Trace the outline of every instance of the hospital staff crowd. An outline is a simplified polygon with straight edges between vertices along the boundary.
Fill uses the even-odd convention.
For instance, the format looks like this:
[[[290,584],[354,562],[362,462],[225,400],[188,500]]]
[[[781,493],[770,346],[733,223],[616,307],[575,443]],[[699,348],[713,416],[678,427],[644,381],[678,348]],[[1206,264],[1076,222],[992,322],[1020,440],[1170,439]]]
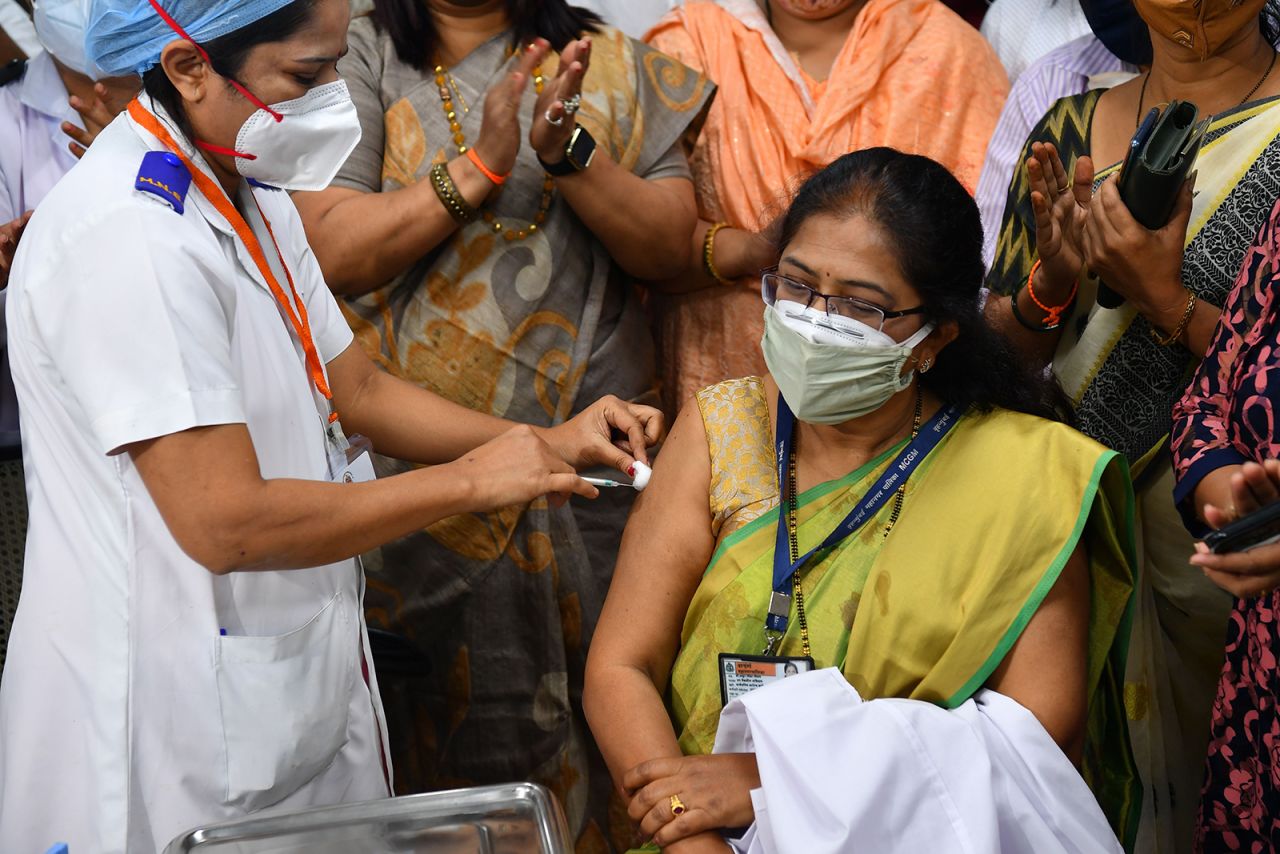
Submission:
[[[1275,0],[332,0],[0,0],[0,852],[158,852],[183,831],[247,815],[528,779],[556,795],[578,852],[1280,851],[1280,168],[1280,3]],[[1180,100],[1206,121],[1165,225],[1141,225],[1119,187],[1149,120]]]

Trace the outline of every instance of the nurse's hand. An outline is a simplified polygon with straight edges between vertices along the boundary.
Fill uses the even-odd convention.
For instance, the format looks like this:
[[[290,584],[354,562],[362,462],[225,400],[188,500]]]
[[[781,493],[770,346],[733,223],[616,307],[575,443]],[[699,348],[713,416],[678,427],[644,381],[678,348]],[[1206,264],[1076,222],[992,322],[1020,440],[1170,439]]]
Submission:
[[[572,493],[593,499],[599,494],[596,488],[579,477],[574,469],[530,426],[520,424],[447,465],[461,480],[465,487],[466,498],[459,510],[463,512],[482,512],[526,503],[548,495],[555,506],[563,504]]]
[[[653,407],[630,403],[610,394],[602,398],[565,423],[542,431],[543,436],[565,462],[576,468],[584,468],[595,465],[607,465],[629,474],[634,461],[649,464],[647,448],[657,443],[664,432],[664,418],[661,412]]]
[[[507,175],[513,170],[522,141],[522,134],[519,115],[522,98],[535,68],[542,62],[551,46],[545,39],[537,39],[523,51],[515,69],[492,86],[485,95],[480,133],[473,146],[475,152],[490,170],[500,175]]]
[[[7,287],[11,266],[23,231],[34,211],[29,211],[11,222],[0,225],[0,289]]]

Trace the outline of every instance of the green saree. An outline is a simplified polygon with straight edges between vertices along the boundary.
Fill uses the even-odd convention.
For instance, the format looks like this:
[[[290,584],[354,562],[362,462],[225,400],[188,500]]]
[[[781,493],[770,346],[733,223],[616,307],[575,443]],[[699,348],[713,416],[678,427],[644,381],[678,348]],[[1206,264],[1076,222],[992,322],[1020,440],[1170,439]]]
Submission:
[[[813,656],[818,667],[838,667],[863,698],[908,697],[954,709],[980,689],[1007,655],[1079,544],[1087,550],[1091,587],[1088,663],[1088,731],[1083,772],[1121,840],[1131,839],[1140,796],[1128,747],[1122,698],[1122,684],[1133,583],[1132,492],[1124,460],[1071,429],[1032,417],[1000,410],[965,416],[909,480],[901,515],[889,536],[883,535],[889,509],[801,570]],[[717,548],[690,605],[670,681],[669,706],[681,747],[688,754],[711,752],[720,711],[718,652],[759,652],[770,591],[778,493],[771,465],[772,433],[759,379],[722,383],[698,395],[713,459],[713,513],[719,527]],[[901,445],[845,477],[807,490],[798,499],[799,550],[817,546],[879,478]],[[799,633],[794,621],[782,643],[782,655],[800,655]],[[737,480],[733,490],[717,490],[727,476]]]

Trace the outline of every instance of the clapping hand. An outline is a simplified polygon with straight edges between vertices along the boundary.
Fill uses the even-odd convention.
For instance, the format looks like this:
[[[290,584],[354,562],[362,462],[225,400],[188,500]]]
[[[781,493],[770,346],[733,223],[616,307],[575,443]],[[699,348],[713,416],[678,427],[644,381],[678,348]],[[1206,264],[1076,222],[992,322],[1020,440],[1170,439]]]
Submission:
[[[1280,586],[1280,544],[1267,545],[1236,553],[1214,554],[1202,543],[1196,543],[1197,553],[1191,559],[1192,564],[1201,568],[1215,584],[1237,597],[1258,596]],[[1280,500],[1280,460],[1268,459],[1263,463],[1247,462],[1229,475],[1227,505],[1205,503],[1202,517],[1209,526],[1218,529],[1267,505]]]
[[[109,124],[125,109],[132,98],[132,94],[125,97],[112,93],[103,83],[99,82],[94,85],[94,98],[87,103],[76,95],[70,96],[69,105],[79,113],[84,124],[84,130],[69,122],[62,122],[61,129],[72,141],[67,144],[72,154],[78,158],[82,157],[100,132]]]
[[[545,39],[537,39],[523,50],[514,70],[489,89],[485,96],[480,132],[473,146],[475,152],[490,170],[500,175],[509,174],[514,167],[521,144],[522,133],[519,116],[521,100],[535,68],[542,62],[551,46]]]
[[[589,37],[569,42],[561,54],[560,63],[556,76],[548,82],[536,102],[534,116],[529,135],[529,141],[538,156],[548,163],[556,163],[564,158],[566,146],[576,125],[574,116],[581,93],[583,79],[590,64],[591,42]],[[573,106],[567,108],[566,101]]]
[[[1094,170],[1091,158],[1084,156],[1077,158],[1074,177],[1070,181],[1055,146],[1050,143],[1033,143],[1032,156],[1026,162],[1032,207],[1035,216],[1037,251],[1041,266],[1034,286],[1040,299],[1056,306],[1067,300],[1086,262],[1083,244],[1083,233],[1091,201]]]

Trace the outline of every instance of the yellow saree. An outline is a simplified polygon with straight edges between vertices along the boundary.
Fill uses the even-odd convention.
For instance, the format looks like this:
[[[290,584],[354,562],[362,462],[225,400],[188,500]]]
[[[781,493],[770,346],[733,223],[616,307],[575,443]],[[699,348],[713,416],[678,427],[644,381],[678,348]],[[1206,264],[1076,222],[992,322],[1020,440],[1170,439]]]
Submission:
[[[1069,428],[1026,415],[999,411],[965,415],[908,481],[902,513],[890,536],[883,536],[888,510],[801,570],[813,656],[818,667],[838,667],[863,698],[899,697],[923,700],[953,709],[977,692],[1000,664],[1052,586],[1078,543],[1087,548],[1092,592],[1088,658],[1089,714],[1084,773],[1122,841],[1131,838],[1140,798],[1128,744],[1121,696],[1135,560],[1131,536],[1133,496],[1124,459]],[[762,381],[751,377],[714,386],[698,395],[711,453],[713,514],[718,546],[690,605],[670,682],[669,706],[682,749],[688,754],[711,752],[721,708],[718,667],[719,652],[759,653],[770,591],[777,504],[770,420]],[[813,488],[799,495],[797,516],[800,551],[818,545],[878,479],[901,445],[845,477]],[[793,622],[780,654],[800,655],[798,632]]]

